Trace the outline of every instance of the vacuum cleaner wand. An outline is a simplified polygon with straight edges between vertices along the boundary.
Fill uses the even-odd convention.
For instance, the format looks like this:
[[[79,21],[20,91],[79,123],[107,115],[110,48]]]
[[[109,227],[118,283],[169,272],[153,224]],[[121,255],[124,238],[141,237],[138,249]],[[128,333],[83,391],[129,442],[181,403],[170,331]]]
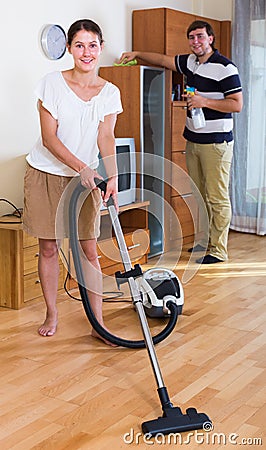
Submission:
[[[157,383],[158,388],[157,391],[160,399],[163,412],[163,416],[153,420],[142,423],[142,429],[143,433],[149,433],[152,437],[159,433],[164,434],[175,433],[199,429],[203,429],[206,422],[211,423],[209,417],[204,413],[198,413],[195,408],[188,408],[184,415],[179,407],[174,407],[170,400],[167,390],[164,383],[156,355],[154,346],[148,325],[146,316],[140,296],[139,288],[134,278],[130,277],[128,281],[135,306],[137,310],[150,360]],[[131,263],[123,235],[122,231],[114,205],[110,204],[111,198],[109,198],[107,205],[115,233],[117,242],[120,249],[126,272],[131,270]],[[95,179],[96,185],[105,192],[106,186],[105,182]]]
[[[137,282],[132,275],[132,267],[131,262],[121,226],[118,217],[118,215],[111,196],[107,202],[107,206],[120,252],[125,271],[133,302],[138,315],[142,330],[145,344],[149,355],[150,361],[158,387],[157,391],[160,399],[163,412],[163,416],[153,420],[142,423],[142,430],[145,434],[149,433],[150,436],[154,436],[159,433],[163,434],[176,433],[192,430],[203,429],[206,422],[211,423],[209,417],[203,413],[198,413],[195,408],[188,408],[184,415],[179,407],[174,407],[170,400],[166,387],[165,387],[155,350],[153,339],[150,332],[143,304],[142,296]],[[106,182],[102,180],[95,178],[95,184],[104,192],[106,192]],[[75,204],[79,191],[79,186],[72,196],[71,203]],[[75,248],[76,240],[76,236],[70,236],[73,243],[73,248]],[[70,207],[70,218],[75,208]],[[171,302],[167,305],[171,308]],[[78,253],[76,250],[73,255]]]

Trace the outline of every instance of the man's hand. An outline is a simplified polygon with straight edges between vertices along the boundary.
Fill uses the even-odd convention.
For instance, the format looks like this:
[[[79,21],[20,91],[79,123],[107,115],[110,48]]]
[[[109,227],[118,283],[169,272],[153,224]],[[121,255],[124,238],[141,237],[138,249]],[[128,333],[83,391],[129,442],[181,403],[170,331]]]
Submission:
[[[118,64],[124,64],[129,62],[132,61],[137,58],[137,52],[123,52],[118,62]]]

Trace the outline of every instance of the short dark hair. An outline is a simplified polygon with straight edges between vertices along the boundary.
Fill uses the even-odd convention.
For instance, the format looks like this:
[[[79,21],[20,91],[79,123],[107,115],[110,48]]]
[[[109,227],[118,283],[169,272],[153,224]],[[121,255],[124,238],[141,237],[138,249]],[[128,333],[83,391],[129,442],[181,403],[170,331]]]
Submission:
[[[70,46],[76,34],[81,30],[85,30],[89,32],[91,32],[97,35],[101,44],[103,43],[103,39],[102,32],[98,24],[97,24],[93,21],[89,19],[80,19],[73,23],[70,27],[67,34],[67,42],[69,46]]]
[[[214,31],[212,27],[208,22],[201,20],[197,20],[193,22],[192,22],[188,28],[187,31],[187,38],[189,38],[189,36],[190,32],[195,30],[205,28],[208,35],[209,36],[213,36],[213,41],[211,45],[212,49],[215,50],[215,36]]]

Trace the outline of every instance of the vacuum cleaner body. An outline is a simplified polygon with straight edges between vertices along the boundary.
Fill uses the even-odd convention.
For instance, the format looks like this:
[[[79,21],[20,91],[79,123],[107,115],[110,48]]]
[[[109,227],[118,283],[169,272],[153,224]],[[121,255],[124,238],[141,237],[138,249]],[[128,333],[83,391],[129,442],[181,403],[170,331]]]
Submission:
[[[138,279],[139,287],[142,294],[144,308],[147,316],[156,318],[169,316],[171,312],[167,306],[167,302],[170,301],[174,303],[177,307],[177,314],[181,316],[184,302],[184,295],[183,288],[177,276],[171,270],[163,268],[155,268],[144,272],[143,277]]]

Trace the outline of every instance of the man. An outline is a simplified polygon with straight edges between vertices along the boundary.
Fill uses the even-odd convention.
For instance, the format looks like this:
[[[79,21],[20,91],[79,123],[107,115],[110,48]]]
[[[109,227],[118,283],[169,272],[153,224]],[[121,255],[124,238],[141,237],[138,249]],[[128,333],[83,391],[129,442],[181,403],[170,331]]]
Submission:
[[[187,141],[186,148],[186,159],[188,172],[204,199],[209,215],[210,228],[209,233],[209,245],[207,255],[197,260],[198,263],[209,264],[221,262],[228,259],[227,243],[231,216],[231,207],[229,193],[230,170],[233,151],[233,124],[232,113],[241,112],[243,101],[241,84],[237,68],[231,61],[219,53],[214,47],[215,39],[214,32],[210,24],[204,21],[194,21],[186,32],[192,54],[170,56],[156,53],[135,51],[131,52],[124,52],[121,56],[120,61],[128,62],[136,58],[153,65],[161,66],[180,73],[186,76],[187,86],[195,88],[195,95],[186,95],[188,107],[188,111],[185,129],[183,134]],[[191,112],[195,108],[202,108],[206,121],[205,127],[201,128],[194,128]],[[196,251],[205,250],[204,242],[201,242],[189,251]]]

